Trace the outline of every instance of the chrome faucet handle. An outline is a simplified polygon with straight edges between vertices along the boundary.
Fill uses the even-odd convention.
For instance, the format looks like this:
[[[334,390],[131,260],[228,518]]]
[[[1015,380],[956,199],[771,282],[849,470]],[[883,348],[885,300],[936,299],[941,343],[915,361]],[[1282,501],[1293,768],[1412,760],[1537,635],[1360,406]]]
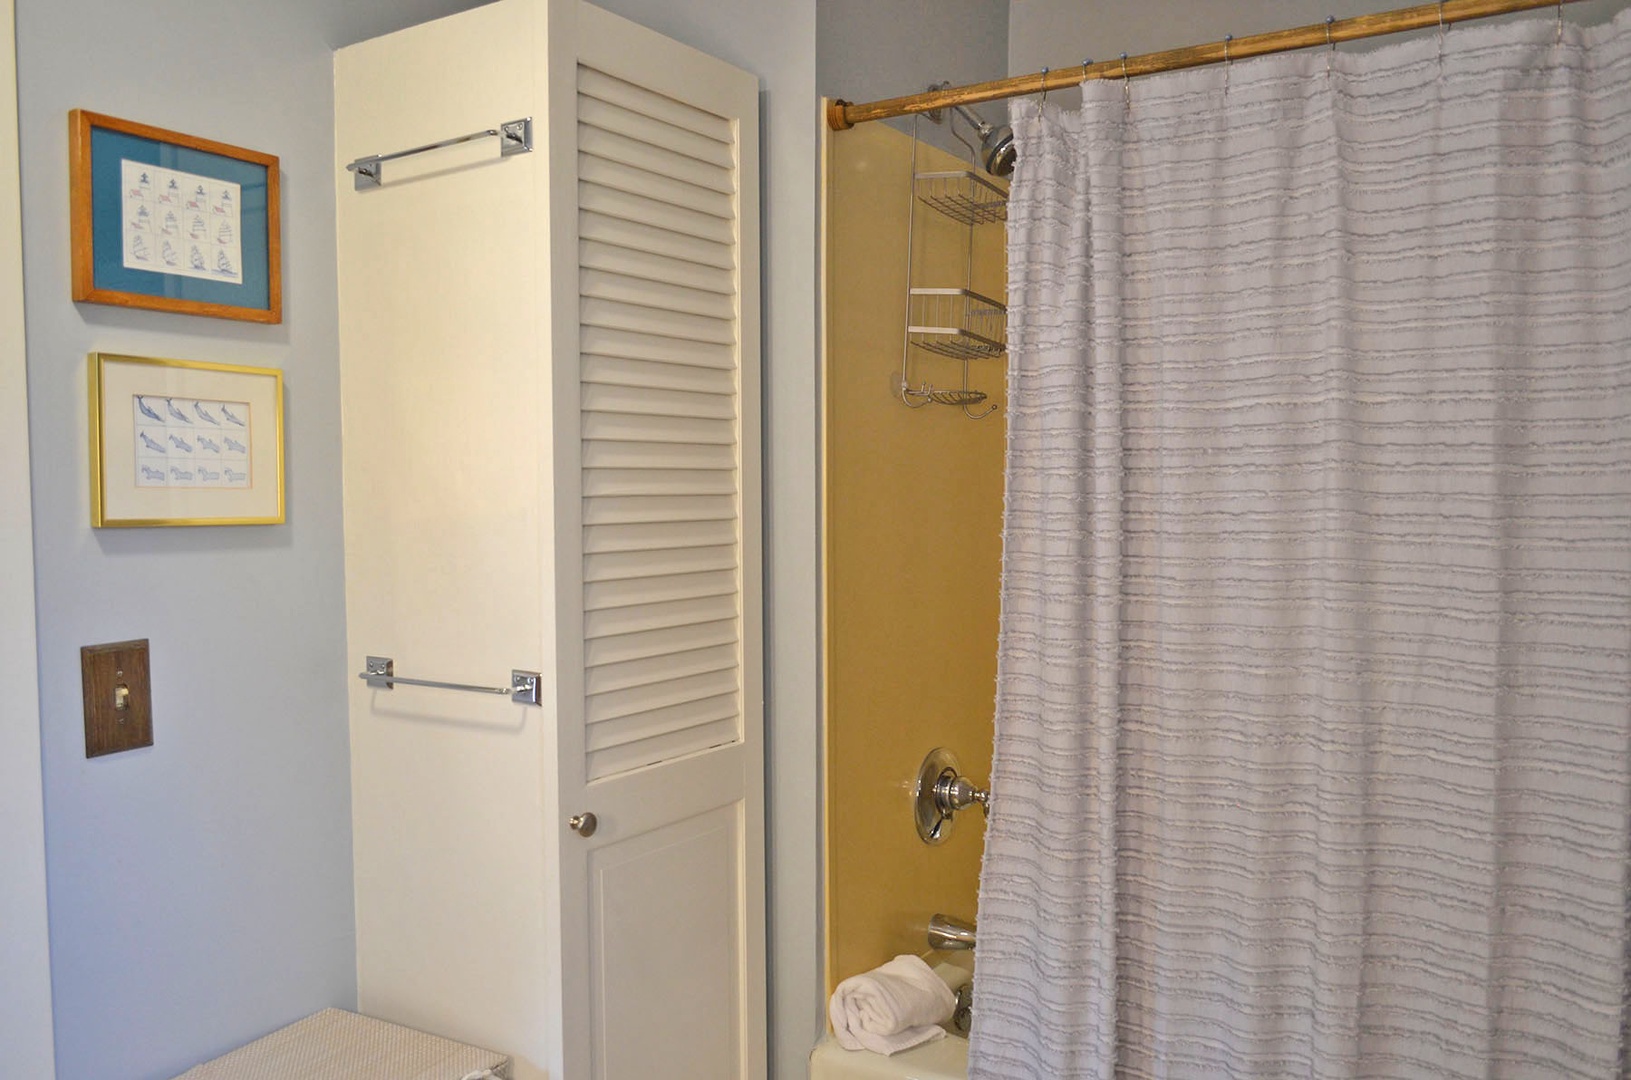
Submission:
[[[912,793],[914,820],[918,834],[925,843],[932,845],[942,843],[949,834],[956,812],[978,803],[988,818],[991,793],[978,787],[961,775],[956,757],[946,748],[935,748],[922,760]]]
[[[953,1029],[960,1034],[967,1036],[971,1031],[973,1007],[973,993],[972,984],[968,983],[958,988],[956,992],[956,999],[953,1015],[950,1022]]]
[[[949,772],[941,775],[935,783],[934,792],[936,806],[943,813],[950,814],[978,803],[987,817],[989,816],[990,794],[989,790],[978,788],[965,777]]]

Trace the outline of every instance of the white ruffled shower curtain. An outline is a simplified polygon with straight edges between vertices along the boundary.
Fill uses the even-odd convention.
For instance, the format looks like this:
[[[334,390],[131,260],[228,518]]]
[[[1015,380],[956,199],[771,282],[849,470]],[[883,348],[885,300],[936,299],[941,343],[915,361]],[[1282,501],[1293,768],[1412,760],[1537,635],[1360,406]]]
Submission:
[[[1121,84],[1089,83],[1081,113],[1018,105],[1019,166],[1010,201],[1010,440],[992,816],[982,879],[970,1077],[980,1080],[1099,1078],[1606,1077],[1625,1076],[1631,716],[1631,11],[1602,27],[1558,31],[1551,17],[1457,28],[1369,51],[1308,51]]]

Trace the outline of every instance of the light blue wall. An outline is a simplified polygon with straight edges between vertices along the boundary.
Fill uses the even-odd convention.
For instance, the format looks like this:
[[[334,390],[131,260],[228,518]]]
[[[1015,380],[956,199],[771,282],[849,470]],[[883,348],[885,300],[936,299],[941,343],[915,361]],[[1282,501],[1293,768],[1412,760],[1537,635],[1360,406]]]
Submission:
[[[338,413],[331,48],[471,5],[460,0],[349,4],[334,0],[20,0],[17,4],[28,367],[48,872],[58,1075],[66,1080],[169,1077],[187,1066],[325,1005],[350,1005],[355,997]],[[283,171],[285,323],[271,328],[69,302],[66,113],[77,106],[279,154]],[[282,367],[286,375],[288,522],[281,527],[93,531],[88,525],[85,353],[93,349]],[[151,638],[155,746],[88,762],[83,753],[78,646],[137,637]]]
[[[958,85],[1003,78],[1007,73],[1010,0],[818,0],[817,89],[823,95],[856,103],[918,93],[934,83],[945,81]],[[922,140],[964,157],[968,149],[950,137],[947,128],[923,120],[915,127]],[[1008,114],[1002,102],[973,108],[992,124],[1001,125]],[[904,131],[915,130],[911,118],[885,121]]]

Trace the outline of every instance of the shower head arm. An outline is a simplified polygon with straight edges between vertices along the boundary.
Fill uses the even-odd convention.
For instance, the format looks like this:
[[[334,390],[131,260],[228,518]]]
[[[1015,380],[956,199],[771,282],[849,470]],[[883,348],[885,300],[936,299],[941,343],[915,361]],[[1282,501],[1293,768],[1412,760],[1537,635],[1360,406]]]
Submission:
[[[949,107],[955,114],[960,116],[973,127],[977,137],[983,140],[989,136],[993,129],[992,125],[981,118],[966,107],[960,104],[955,104]]]
[[[980,156],[980,145],[972,141],[960,131],[957,122],[960,117],[972,129],[976,138],[983,141],[986,132],[990,132],[990,127],[961,105],[950,106],[948,126],[950,134],[968,150],[971,163],[978,164]]]
[[[961,105],[954,104],[947,107],[953,119],[950,125],[953,135],[968,148],[977,167],[982,167],[992,175],[1005,178],[1012,174],[1014,161],[1013,136],[1011,128],[1006,125],[999,128],[985,121],[976,113]],[[959,117],[972,128],[980,141],[977,148],[959,134],[954,120]]]

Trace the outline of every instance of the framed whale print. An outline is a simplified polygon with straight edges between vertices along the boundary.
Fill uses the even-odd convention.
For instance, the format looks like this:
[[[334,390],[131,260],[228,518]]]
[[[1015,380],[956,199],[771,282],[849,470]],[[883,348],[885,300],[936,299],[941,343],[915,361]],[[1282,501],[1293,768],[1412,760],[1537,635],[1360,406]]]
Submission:
[[[279,524],[284,523],[282,377],[278,369],[97,353],[89,356],[90,415],[91,519],[92,527],[122,527]]]
[[[83,110],[69,113],[72,274],[73,300],[267,323],[282,322],[278,157]]]

